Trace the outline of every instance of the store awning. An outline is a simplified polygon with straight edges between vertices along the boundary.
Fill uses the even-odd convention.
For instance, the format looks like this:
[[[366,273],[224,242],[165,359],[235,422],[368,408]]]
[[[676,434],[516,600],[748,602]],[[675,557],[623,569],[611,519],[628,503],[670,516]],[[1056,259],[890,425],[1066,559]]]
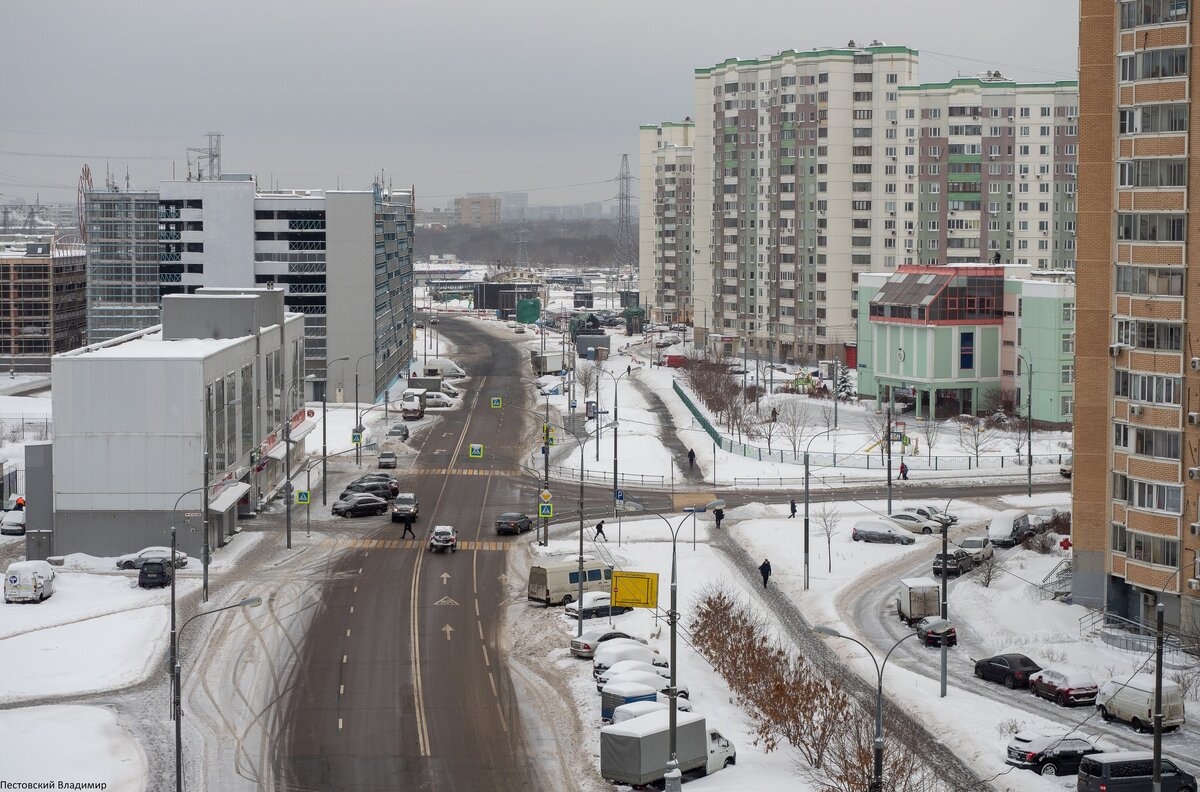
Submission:
[[[225,487],[216,498],[209,501],[209,511],[223,513],[233,507],[250,488],[249,484],[238,482]]]
[[[290,440],[294,443],[302,439],[314,429],[319,424],[319,419],[314,418],[303,421],[290,431]]]
[[[281,461],[285,458],[286,450],[286,444],[281,441],[274,446],[267,454],[269,458]]]

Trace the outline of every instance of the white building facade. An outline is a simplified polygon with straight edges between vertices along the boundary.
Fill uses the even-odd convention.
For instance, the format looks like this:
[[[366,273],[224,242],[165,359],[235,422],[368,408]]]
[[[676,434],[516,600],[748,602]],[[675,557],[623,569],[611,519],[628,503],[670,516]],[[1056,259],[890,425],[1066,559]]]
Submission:
[[[693,144],[695,125],[690,121],[641,126],[639,130],[639,207],[639,285],[640,305],[647,309],[652,320],[667,322],[691,322],[693,313],[692,292],[692,246]]]

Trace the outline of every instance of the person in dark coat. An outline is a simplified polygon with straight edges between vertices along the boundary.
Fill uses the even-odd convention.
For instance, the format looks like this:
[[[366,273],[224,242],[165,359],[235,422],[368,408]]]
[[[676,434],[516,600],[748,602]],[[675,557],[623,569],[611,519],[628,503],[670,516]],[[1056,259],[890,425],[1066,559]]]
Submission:
[[[604,520],[601,520],[595,527],[595,535],[594,539],[598,541],[601,537],[606,541],[608,540],[604,531]]]
[[[790,502],[790,511],[789,518],[795,518],[797,513],[797,505],[795,499],[791,497]]]
[[[771,565],[769,559],[765,559],[763,563],[759,566],[759,570],[762,576],[764,589],[767,588],[768,580],[772,573]]]
[[[900,479],[904,480],[908,480],[908,468],[905,462],[901,462],[899,469],[899,475]]]
[[[719,529],[721,528],[721,524],[724,518],[724,511],[720,508],[716,508],[713,513],[715,520],[716,528]]]
[[[689,467],[690,469],[694,468],[694,465],[696,457],[694,450],[690,449],[688,453]]]
[[[401,539],[403,539],[410,534],[415,539],[416,537],[412,527],[412,521],[413,523],[412,515],[402,515],[402,522],[404,529]]]

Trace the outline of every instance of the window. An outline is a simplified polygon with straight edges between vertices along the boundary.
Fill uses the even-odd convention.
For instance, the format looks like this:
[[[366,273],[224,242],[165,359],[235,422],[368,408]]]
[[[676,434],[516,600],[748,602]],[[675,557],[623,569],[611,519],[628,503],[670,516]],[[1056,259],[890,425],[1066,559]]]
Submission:
[[[1073,363],[1069,364],[1064,364],[1061,369],[1061,384],[1066,385],[1074,384],[1075,368]]]
[[[1127,549],[1127,538],[1128,540],[1127,530],[1125,526],[1114,523],[1111,526],[1111,549],[1115,552],[1125,553]]]
[[[1061,397],[1061,415],[1065,417],[1073,415],[1074,395],[1065,395]]]
[[[963,331],[960,335],[960,369],[967,370],[974,370],[974,350],[973,345],[974,335],[974,331]]]
[[[1073,354],[1075,350],[1075,337],[1073,333],[1068,334],[1063,334],[1062,339],[1061,350],[1063,354]]]
[[[1182,487],[1130,480],[1129,484],[1131,505],[1137,508],[1160,511],[1176,514],[1181,514],[1182,494]]]
[[[1062,307],[1062,322],[1069,324],[1073,324],[1075,320],[1075,303],[1064,303]]]
[[[1134,452],[1141,455],[1173,460],[1179,460],[1181,456],[1181,435],[1177,432],[1144,428],[1138,427],[1134,433]]]
[[[1178,567],[1178,540],[1165,539],[1160,537],[1128,532],[1127,543],[1129,549],[1128,554],[1132,559],[1157,565],[1174,567]]]

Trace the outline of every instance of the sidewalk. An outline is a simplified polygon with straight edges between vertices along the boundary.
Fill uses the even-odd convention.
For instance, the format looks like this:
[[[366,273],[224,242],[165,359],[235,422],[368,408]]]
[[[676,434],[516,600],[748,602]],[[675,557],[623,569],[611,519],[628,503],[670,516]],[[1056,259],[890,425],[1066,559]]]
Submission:
[[[688,464],[688,455],[689,449],[678,437],[671,414],[662,399],[642,381],[636,377],[631,377],[630,381],[648,403],[650,411],[658,420],[657,434],[661,443],[670,451],[673,460],[682,473],[685,483],[702,484],[706,481],[700,469]]]

